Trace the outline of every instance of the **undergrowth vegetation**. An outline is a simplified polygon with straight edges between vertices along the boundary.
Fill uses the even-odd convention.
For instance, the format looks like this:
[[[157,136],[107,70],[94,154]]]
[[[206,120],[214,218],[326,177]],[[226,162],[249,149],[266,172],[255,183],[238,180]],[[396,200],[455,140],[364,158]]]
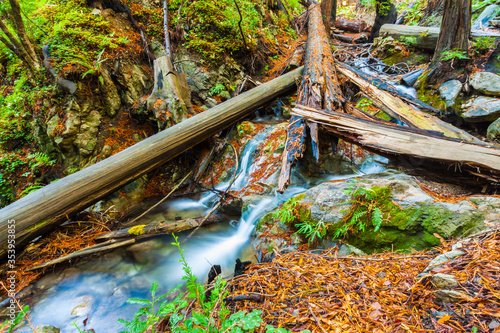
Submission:
[[[225,332],[238,333],[253,332],[262,325],[261,311],[255,310],[249,313],[242,311],[231,314],[224,301],[229,292],[226,288],[226,281],[218,274],[210,291],[203,284],[199,283],[191,268],[188,264],[181,248],[177,237],[173,235],[175,241],[171,244],[178,248],[181,256],[179,262],[182,263],[184,274],[183,279],[186,283],[186,298],[180,293],[172,299],[171,295],[179,291],[180,286],[162,295],[157,297],[158,283],[154,281],[150,291],[152,300],[133,298],[129,299],[127,303],[143,305],[141,309],[137,311],[131,321],[119,319],[120,323],[124,324],[126,330],[121,333],[130,332],[134,333],[151,332],[157,332],[160,327],[161,331],[178,332]],[[267,333],[285,333],[290,331],[281,328],[277,329],[269,325],[265,328]],[[186,312],[190,303],[191,313]]]

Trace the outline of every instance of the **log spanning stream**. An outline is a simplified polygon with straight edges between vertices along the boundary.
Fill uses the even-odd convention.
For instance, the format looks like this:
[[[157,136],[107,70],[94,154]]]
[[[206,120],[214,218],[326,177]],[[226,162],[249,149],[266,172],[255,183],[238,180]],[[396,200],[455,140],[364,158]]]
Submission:
[[[136,245],[135,252],[125,249],[117,250],[95,259],[78,264],[61,272],[47,274],[36,285],[53,285],[42,291],[38,291],[22,302],[30,305],[31,321],[35,327],[42,325],[52,325],[60,329],[62,333],[75,332],[74,322],[81,328],[85,319],[89,318],[86,328],[93,328],[97,333],[108,332],[119,332],[124,326],[116,321],[120,318],[130,320],[140,306],[125,303],[131,297],[150,298],[149,290],[152,283],[157,280],[160,286],[159,293],[161,294],[180,284],[183,273],[178,250],[170,243],[174,240],[170,235],[156,238]],[[380,172],[384,169],[378,164],[371,161],[362,165],[360,172],[347,175],[323,175],[319,179],[308,180],[297,171],[290,187],[283,193],[260,197],[255,205],[250,205],[238,221],[228,219],[209,228],[203,228],[194,236],[181,245],[187,260],[200,281],[204,281],[212,264],[218,264],[222,266],[224,277],[232,274],[236,258],[256,261],[251,244],[251,237],[255,224],[264,214],[293,196],[321,182],[337,179],[347,179],[361,174]],[[158,207],[142,218],[141,225],[154,221],[173,219],[177,216],[184,218],[203,216],[216,202],[216,194],[208,191],[199,200],[183,199],[175,200]],[[249,176],[255,167],[255,151],[274,125],[266,125],[262,131],[248,142],[240,155],[239,174],[231,190],[239,190],[248,185]],[[20,328],[18,332],[32,332],[26,324]],[[221,190],[225,190],[229,184],[223,183],[216,187]],[[181,243],[188,234],[180,234]]]

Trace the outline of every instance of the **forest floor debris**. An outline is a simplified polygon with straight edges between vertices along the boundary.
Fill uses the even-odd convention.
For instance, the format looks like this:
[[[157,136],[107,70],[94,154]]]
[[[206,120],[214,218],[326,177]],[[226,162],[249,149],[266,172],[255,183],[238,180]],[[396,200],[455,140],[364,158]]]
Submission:
[[[232,302],[232,311],[259,309],[263,312],[262,318],[268,324],[289,329],[294,333],[308,329],[316,332],[500,332],[500,228],[487,232],[483,232],[456,243],[445,242],[435,251],[416,252],[408,255],[386,252],[365,257],[339,257],[337,247],[318,253],[307,251],[278,254],[272,262],[256,264],[249,267],[246,274],[236,277],[230,283],[230,297],[241,295],[261,295],[262,302]],[[458,248],[463,254],[429,270],[427,274],[422,274],[433,258]],[[456,282],[456,286],[438,287],[434,276],[439,273],[445,274]],[[443,295],[456,296],[451,303],[443,303]]]

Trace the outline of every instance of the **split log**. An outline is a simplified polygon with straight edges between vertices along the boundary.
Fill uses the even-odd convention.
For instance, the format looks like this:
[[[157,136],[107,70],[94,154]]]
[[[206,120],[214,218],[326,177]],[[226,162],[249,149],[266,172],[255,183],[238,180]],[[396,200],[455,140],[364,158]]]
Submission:
[[[342,42],[352,44],[356,37],[346,36],[338,34],[333,34],[333,37],[338,40]]]
[[[390,116],[402,122],[411,127],[439,132],[448,137],[455,138],[478,144],[486,144],[468,133],[449,124],[429,114],[425,113],[410,105],[398,97],[378,88],[358,75],[353,71],[344,66],[337,66],[337,70],[344,75],[351,81],[359,87],[362,92],[374,102],[375,106],[381,108]]]
[[[304,69],[300,68],[241,94],[213,108],[186,120],[138,143],[102,161],[48,185],[24,197],[0,210],[0,258],[4,258],[8,252],[8,231],[12,229],[11,225],[15,224],[16,240],[16,250],[18,251],[30,241],[50,231],[68,219],[67,217],[82,210],[132,181],[156,168],[197,144],[219,132],[279,96],[292,90],[296,87],[295,83],[302,75]]]
[[[308,37],[306,46],[304,74],[300,90],[299,90],[297,103],[303,105],[318,108],[324,108],[336,110],[342,109],[344,100],[341,93],[334,67],[334,61],[327,35],[322,21],[320,5],[316,4],[312,4],[308,9],[309,16],[308,21]],[[278,192],[283,192],[289,184],[292,166],[298,159],[302,157],[305,147],[306,128],[304,120],[296,116],[291,118],[287,131],[287,139],[282,157],[282,165],[278,183]],[[317,128],[313,123],[309,123],[313,149],[313,154],[317,160],[319,157],[317,139]]]
[[[123,238],[133,238],[139,235],[143,236],[146,235],[150,236],[154,235],[178,233],[184,231],[196,228],[198,227],[204,218],[193,218],[175,221],[173,222],[154,222],[147,225],[140,225],[127,228],[102,234],[96,237],[95,240],[98,241]],[[221,220],[217,215],[211,215],[204,223],[204,225],[212,224]]]
[[[366,28],[366,23],[365,21],[357,20],[339,19],[335,21],[335,26],[337,29],[358,33],[364,31]]]
[[[375,122],[339,112],[327,112],[297,105],[292,111],[293,115],[300,116],[321,124],[344,140],[358,144],[370,150],[386,156],[404,156],[459,166],[458,170],[475,178],[479,177],[489,182],[500,182],[500,149],[479,145],[441,136],[433,132],[380,122]]]
[[[414,47],[434,51],[436,47],[439,35],[440,29],[436,27],[409,26],[405,25],[384,24],[380,30],[380,36],[388,36],[403,43],[407,43]],[[471,36],[473,39],[481,37],[493,37],[500,38],[500,34],[496,33],[488,32],[477,30],[471,30]]]

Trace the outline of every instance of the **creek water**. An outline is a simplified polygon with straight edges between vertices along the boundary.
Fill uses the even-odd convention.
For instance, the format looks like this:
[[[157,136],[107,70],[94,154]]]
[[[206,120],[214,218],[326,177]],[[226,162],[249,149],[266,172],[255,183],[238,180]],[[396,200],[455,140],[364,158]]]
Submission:
[[[126,249],[121,249],[75,266],[64,271],[50,274],[36,284],[40,285],[57,283],[48,288],[41,289],[23,302],[30,305],[30,317],[34,326],[45,325],[52,325],[59,328],[62,333],[77,332],[74,322],[81,328],[84,320],[88,318],[86,328],[92,328],[98,333],[119,332],[124,326],[116,321],[120,318],[130,320],[140,306],[125,303],[129,297],[149,298],[149,290],[152,283],[158,281],[160,287],[158,293],[162,294],[182,283],[183,273],[178,250],[170,243],[174,240],[170,235],[149,240],[134,252]],[[383,160],[376,156],[368,159],[361,166],[358,172],[346,175],[324,174],[311,180],[297,173],[293,178],[291,186],[282,194],[274,194],[262,196],[253,205],[249,204],[238,221],[227,219],[221,223],[199,230],[195,236],[183,243],[186,234],[179,235],[185,257],[200,281],[204,280],[212,264],[222,265],[224,277],[230,275],[234,269],[235,260],[238,256],[244,260],[256,261],[251,244],[251,235],[258,220],[266,213],[295,195],[321,182],[337,179],[345,179],[364,174],[385,171],[376,160]],[[162,220],[172,220],[179,215],[183,218],[203,216],[216,202],[217,196],[212,192],[204,194],[199,200],[184,199],[174,200],[161,206],[142,218],[141,224]],[[240,190],[248,185],[249,177],[255,166],[254,159],[256,150],[273,127],[268,125],[247,144],[240,156],[238,175],[231,189]],[[32,332],[28,326],[24,325],[17,331],[22,332]],[[221,190],[225,190],[229,183],[223,183],[216,187]]]

